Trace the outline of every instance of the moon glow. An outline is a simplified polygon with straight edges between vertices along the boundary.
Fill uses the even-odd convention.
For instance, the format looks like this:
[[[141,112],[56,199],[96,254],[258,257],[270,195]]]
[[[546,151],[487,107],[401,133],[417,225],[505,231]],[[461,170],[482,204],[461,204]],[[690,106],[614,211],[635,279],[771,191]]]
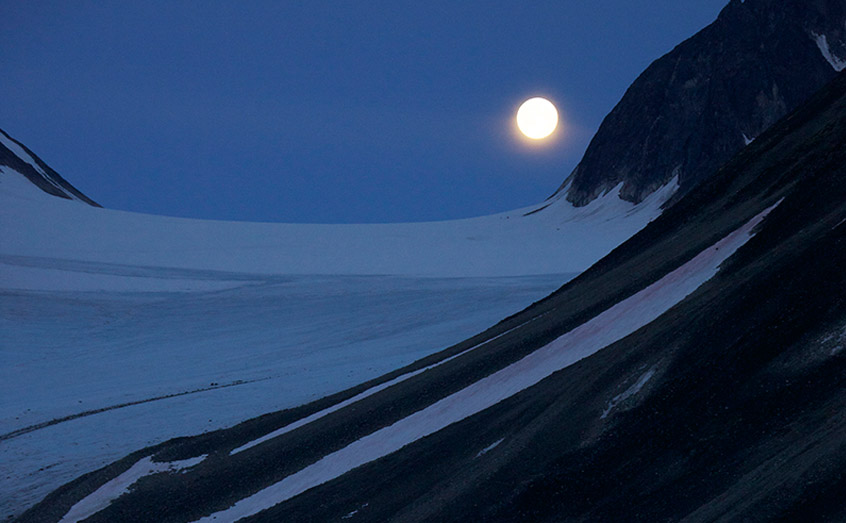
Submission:
[[[558,124],[558,112],[554,105],[547,99],[540,97],[535,97],[525,101],[518,110],[516,117],[518,127],[523,134],[529,138],[535,140],[539,140],[548,137],[556,128]]]

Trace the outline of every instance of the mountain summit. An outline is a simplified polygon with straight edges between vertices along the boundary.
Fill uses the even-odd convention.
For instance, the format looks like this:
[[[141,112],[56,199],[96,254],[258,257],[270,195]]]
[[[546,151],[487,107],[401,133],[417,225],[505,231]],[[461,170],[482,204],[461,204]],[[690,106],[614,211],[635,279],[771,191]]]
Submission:
[[[722,11],[716,21],[649,66],[629,88],[619,103],[604,120],[581,161],[556,194],[566,194],[566,199],[577,205],[584,205],[623,181],[620,198],[637,203],[678,174],[680,183],[680,197],[779,119],[794,109],[846,67],[846,0],[732,0]]]

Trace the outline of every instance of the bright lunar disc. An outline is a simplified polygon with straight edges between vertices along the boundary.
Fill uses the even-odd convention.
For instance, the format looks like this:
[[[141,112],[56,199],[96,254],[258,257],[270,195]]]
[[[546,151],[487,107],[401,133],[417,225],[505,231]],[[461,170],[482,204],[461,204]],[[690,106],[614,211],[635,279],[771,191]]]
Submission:
[[[523,134],[532,139],[539,140],[547,137],[556,129],[558,122],[558,113],[556,108],[549,100],[539,97],[535,97],[524,102],[520,107],[517,113],[516,118],[518,127]]]

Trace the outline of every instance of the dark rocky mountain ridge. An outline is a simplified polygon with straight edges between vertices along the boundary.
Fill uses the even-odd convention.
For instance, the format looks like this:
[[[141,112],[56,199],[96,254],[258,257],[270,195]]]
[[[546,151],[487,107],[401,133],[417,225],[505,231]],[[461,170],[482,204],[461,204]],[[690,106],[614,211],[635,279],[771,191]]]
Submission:
[[[732,0],[722,11],[716,21],[653,63],[635,80],[619,103],[604,120],[588,147],[582,160],[557,193],[576,205],[584,205],[623,181],[621,198],[637,203],[678,174],[681,187],[678,196],[685,193],[779,119],[797,107],[846,66],[846,0]]]
[[[0,133],[5,139],[0,141],[0,166],[7,166],[23,175],[32,183],[48,194],[66,199],[79,200],[96,207],[100,207],[100,205],[86,196],[72,185],[25,146],[11,137],[0,128]],[[32,159],[34,165],[24,158],[17,154],[2,142],[7,141],[21,150]]]
[[[85,521],[190,521],[226,508],[370,434],[399,421],[526,356],[617,303],[656,282],[764,210],[778,203],[745,246],[728,259],[713,278],[647,326],[497,404],[246,519],[250,521],[661,521],[833,521],[846,519],[846,414],[846,194],[846,72],[810,99],[800,110],[781,120],[638,234],[554,294],[467,341],[372,382],[298,408],[263,416],[226,430],[175,440],[146,449],[64,486],[21,517],[21,521],[57,521],[77,502],[145,457],[164,462],[208,455],[200,464],[179,473],[151,474]],[[252,440],[402,374],[440,361],[445,363],[240,453],[230,452]]]

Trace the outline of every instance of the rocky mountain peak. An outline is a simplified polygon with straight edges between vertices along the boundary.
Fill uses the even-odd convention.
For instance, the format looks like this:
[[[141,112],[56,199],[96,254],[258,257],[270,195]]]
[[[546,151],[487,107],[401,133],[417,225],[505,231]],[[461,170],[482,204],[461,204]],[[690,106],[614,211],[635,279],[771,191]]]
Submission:
[[[635,80],[619,103],[604,120],[581,161],[558,191],[576,205],[584,205],[620,183],[624,183],[620,196],[627,201],[638,202],[677,175],[681,186],[678,197],[685,193],[779,119],[794,109],[846,67],[846,0],[732,0],[721,12],[716,21],[653,63]]]

